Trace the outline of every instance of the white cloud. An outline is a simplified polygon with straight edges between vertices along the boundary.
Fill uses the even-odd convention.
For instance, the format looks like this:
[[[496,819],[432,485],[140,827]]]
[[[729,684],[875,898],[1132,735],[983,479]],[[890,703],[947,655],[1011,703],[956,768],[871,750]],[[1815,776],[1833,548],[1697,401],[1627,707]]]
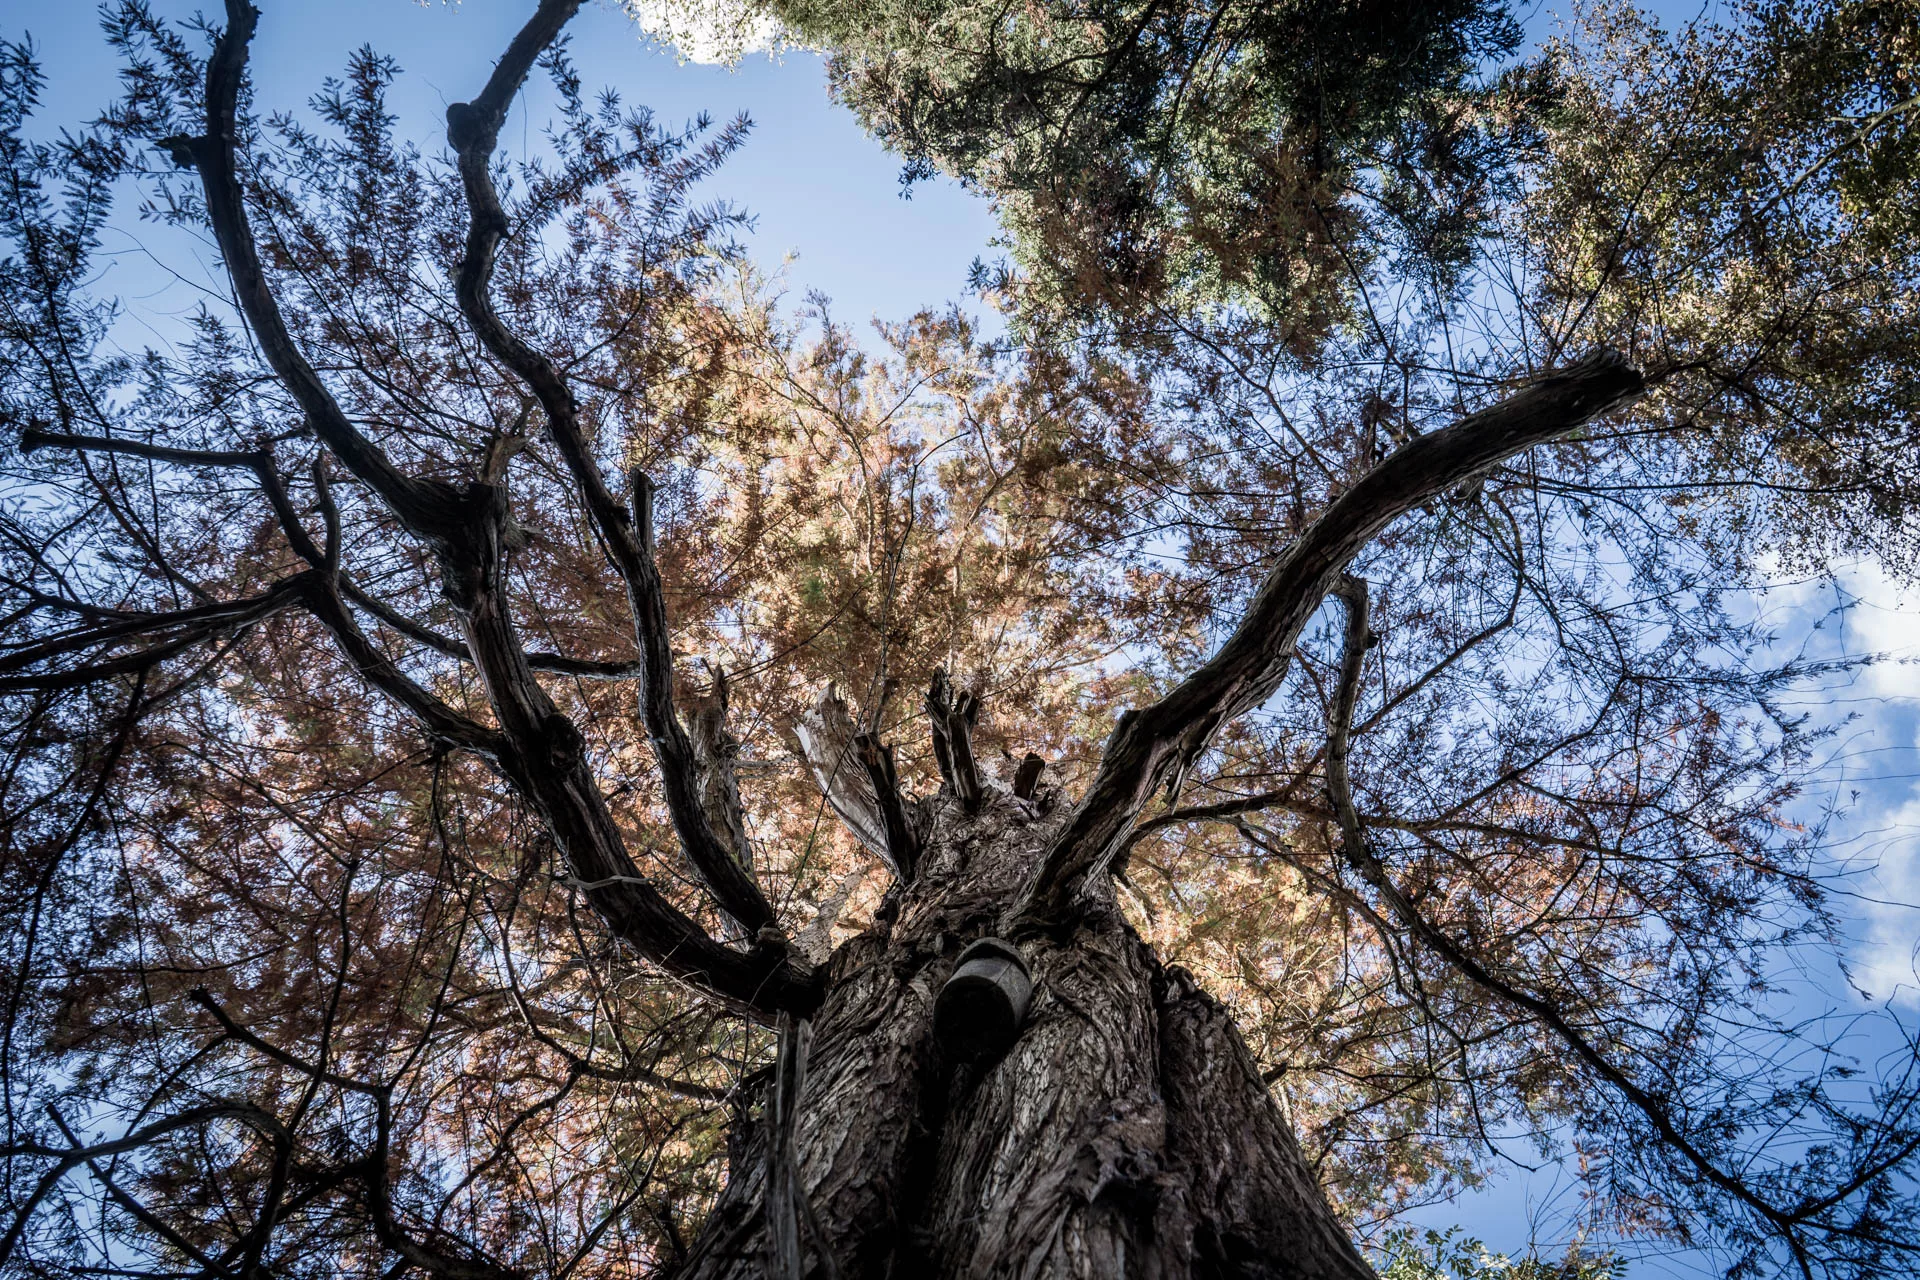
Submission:
[[[1830,704],[1815,715],[1831,723],[1850,713],[1857,718],[1845,733],[1847,759],[1843,762],[1845,791],[1859,793],[1832,831],[1837,851],[1856,873],[1844,887],[1854,896],[1837,904],[1855,919],[1850,961],[1855,982],[1874,998],[1920,1008],[1920,737],[1920,588],[1898,582],[1871,560],[1836,566],[1833,583],[1782,583],[1768,592],[1768,605],[1801,618],[1808,628],[1838,602],[1847,605],[1844,618],[1825,622],[1826,640],[1816,653],[1879,656],[1843,687],[1823,691]]]
[[[647,35],[673,49],[688,62],[732,65],[748,54],[773,50],[782,42],[780,25],[762,11],[744,0],[622,0],[622,5]]]

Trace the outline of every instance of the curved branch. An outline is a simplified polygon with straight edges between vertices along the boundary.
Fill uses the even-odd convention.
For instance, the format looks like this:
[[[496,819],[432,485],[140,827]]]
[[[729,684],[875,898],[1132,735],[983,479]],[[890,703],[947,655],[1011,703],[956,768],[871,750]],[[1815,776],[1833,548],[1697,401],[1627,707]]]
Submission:
[[[512,621],[504,584],[507,512],[505,487],[488,477],[461,485],[406,474],[354,427],[294,342],[258,256],[237,171],[237,103],[258,11],[245,0],[226,0],[227,27],[217,40],[207,68],[205,137],[162,139],[162,146],[199,169],[215,236],[239,305],[269,364],[331,454],[380,497],[402,526],[431,548],[465,631],[465,645],[481,675],[499,728],[484,727],[448,708],[406,674],[364,634],[342,600],[333,566],[338,540],[332,529],[325,550],[306,538],[300,552],[315,567],[301,578],[303,598],[368,682],[411,711],[435,738],[483,754],[535,809],[611,932],[664,970],[741,1009],[763,1016],[782,1010],[810,1011],[821,998],[817,976],[776,935],[747,954],[721,945],[639,874],[595,777],[581,734],[539,685]],[[483,151],[456,128],[470,185],[475,154],[493,214],[500,214],[485,171],[485,152],[527,68],[577,6],[579,0],[547,0],[496,69],[481,102]],[[691,853],[728,911],[765,933],[774,912],[743,869],[724,857],[696,808]],[[473,243],[484,261],[461,272],[462,302],[481,297],[503,217],[487,218],[484,202],[476,214],[484,232]],[[671,667],[662,611],[641,645],[652,675]],[[692,785],[685,769],[666,768],[669,799],[686,839],[684,792]],[[671,710],[666,684],[648,679],[649,708]],[[202,465],[229,462],[177,453],[168,459]],[[685,760],[685,736],[675,719],[670,725]]]
[[[339,587],[344,598],[402,635],[441,654],[469,663],[474,661],[472,653],[463,641],[436,631],[410,618],[350,580],[343,579]],[[535,651],[526,654],[528,666],[536,671],[590,680],[616,680],[633,678],[641,674],[642,666],[637,660],[611,661],[575,658],[559,654]]]
[[[1080,887],[1090,875],[1104,873],[1139,813],[1160,786],[1175,781],[1198,756],[1221,724],[1263,703],[1279,689],[1299,634],[1344,567],[1390,522],[1427,499],[1479,476],[1518,452],[1574,431],[1586,422],[1636,399],[1647,386],[1643,376],[1618,355],[1604,351],[1537,382],[1445,429],[1414,439],[1359,479],[1307,527],[1264,580],[1244,618],[1215,656],[1154,706],[1123,714],[1103,756],[1097,777],[1043,861],[1008,927],[1054,927],[1071,918]]]
[[[355,427],[294,342],[261,264],[237,171],[237,102],[259,11],[247,0],[225,0],[227,26],[217,40],[207,66],[206,131],[204,137],[162,139],[175,156],[189,158],[200,174],[212,230],[239,305],[270,367],[295,399],[324,445],[359,479],[379,494],[407,530],[437,545],[467,523],[467,495],[454,485],[406,474]]]
[[[244,629],[300,601],[305,574],[275,583],[260,595],[175,611],[135,615],[97,627],[74,630],[22,646],[0,656],[0,693],[73,688],[119,675],[146,670],[217,635]],[[121,657],[101,660],[58,671],[16,674],[39,663],[140,637],[155,637],[158,642]]]
[[[138,457],[182,466],[244,469],[253,472],[296,554],[318,568],[324,556],[307,533],[292,506],[283,478],[275,465],[271,451],[265,448],[242,451],[226,451],[185,449],[136,441],[49,431],[35,425],[22,432],[20,450],[27,455],[43,447],[69,448],[81,452],[98,452]]]
[[[1335,592],[1345,603],[1347,616],[1341,672],[1330,719],[1327,752],[1328,796],[1341,830],[1341,856],[1382,899],[1401,926],[1466,979],[1543,1024],[1587,1066],[1621,1094],[1648,1119],[1663,1141],[1680,1153],[1704,1178],[1768,1222],[1785,1240],[1805,1272],[1808,1262],[1792,1216],[1768,1203],[1748,1185],[1724,1171],[1693,1143],[1660,1100],[1632,1080],[1566,1019],[1552,1002],[1531,994],[1493,974],[1421,913],[1412,899],[1400,889],[1370,845],[1354,803],[1347,765],[1354,710],[1368,636],[1368,604],[1365,582],[1345,574]]]
[[[55,1158],[56,1162],[38,1181],[21,1206],[4,1237],[0,1237],[0,1267],[7,1263],[40,1203],[70,1171],[91,1161],[135,1150],[180,1129],[224,1118],[237,1119],[271,1139],[278,1147],[290,1144],[293,1138],[277,1116],[253,1104],[241,1102],[221,1102],[199,1106],[153,1122],[116,1139],[81,1147],[57,1148],[29,1141],[0,1148],[0,1158],[35,1157]]]
[[[663,591],[652,553],[651,482],[637,469],[632,477],[634,509],[631,515],[613,493],[592,453],[579,418],[579,408],[558,365],[509,329],[494,309],[489,290],[498,248],[510,228],[488,166],[510,103],[534,63],[578,9],[580,0],[542,0],[534,15],[516,35],[477,99],[448,107],[448,139],[456,153],[470,212],[467,244],[456,282],[459,305],[472,330],[489,352],[528,386],[546,414],[549,434],[562,455],[606,549],[626,585],[641,658],[641,709],[662,777],[663,796],[684,851],[723,910],[751,931],[777,928],[777,916],[751,874],[715,832],[702,805],[694,749],[673,705],[673,660]]]

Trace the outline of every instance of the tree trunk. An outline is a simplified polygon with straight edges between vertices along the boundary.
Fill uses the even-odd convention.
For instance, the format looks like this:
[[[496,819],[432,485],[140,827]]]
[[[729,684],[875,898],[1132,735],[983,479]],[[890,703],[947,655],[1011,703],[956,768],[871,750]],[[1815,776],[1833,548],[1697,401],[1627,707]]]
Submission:
[[[971,1065],[947,1062],[931,1034],[934,1000],[964,945],[996,930],[1064,817],[989,785],[975,815],[947,790],[920,811],[921,852],[915,879],[893,891],[874,926],[833,955],[828,995],[813,1024],[793,1146],[816,1230],[802,1229],[809,1276],[832,1275],[819,1256],[823,1243],[843,1277],[1372,1277],[1330,1210],[1225,1010],[1178,968],[1163,966],[1125,921],[1110,895],[1094,901],[1063,936],[1020,936],[1036,987],[1019,1040],[1000,1058]],[[759,1277],[771,1274],[765,1225],[766,1143],[763,1131],[740,1141],[734,1173],[682,1277]]]

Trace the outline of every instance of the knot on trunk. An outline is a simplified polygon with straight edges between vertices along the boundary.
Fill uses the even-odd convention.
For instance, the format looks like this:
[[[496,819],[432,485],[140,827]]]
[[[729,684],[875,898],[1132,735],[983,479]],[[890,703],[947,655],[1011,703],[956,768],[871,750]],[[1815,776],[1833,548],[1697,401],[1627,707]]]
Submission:
[[[961,952],[954,970],[937,997],[934,1010],[934,1035],[948,1057],[961,1062],[987,1061],[1000,1057],[1016,1040],[1027,1013],[1033,987],[1030,966],[1021,951],[1003,939],[989,937],[977,940]]]

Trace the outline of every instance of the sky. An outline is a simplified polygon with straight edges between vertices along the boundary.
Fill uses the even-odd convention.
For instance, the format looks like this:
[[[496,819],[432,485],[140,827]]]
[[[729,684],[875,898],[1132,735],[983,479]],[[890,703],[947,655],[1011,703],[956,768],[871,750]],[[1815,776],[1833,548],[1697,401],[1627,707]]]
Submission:
[[[944,178],[921,182],[903,200],[898,167],[825,92],[822,62],[807,51],[748,55],[734,68],[685,62],[647,41],[627,14],[605,0],[594,0],[571,27],[573,56],[588,88],[609,84],[668,124],[746,113],[753,132],[707,194],[736,201],[756,218],[746,247],[764,268],[782,262],[793,305],[812,290],[828,296],[840,321],[893,320],[963,297],[969,264],[994,254],[995,223],[987,203]],[[1850,808],[1832,831],[1834,846],[1856,873],[1841,901],[1850,919],[1853,992],[1830,968],[1815,967],[1803,981],[1808,1008],[1826,999],[1855,1010],[1890,999],[1910,1016],[1920,1007],[1914,960],[1920,914],[1902,904],[1920,901],[1920,604],[1871,561],[1842,567],[1832,582],[1789,579],[1755,602],[1779,626],[1781,652],[1884,653],[1888,660],[1842,684],[1806,689],[1801,706],[1819,722],[1838,726],[1824,785],[1803,803],[1809,821],[1831,802]],[[363,42],[397,57],[403,70],[393,98],[401,132],[437,146],[447,104],[472,97],[530,7],[526,0],[467,0],[459,4],[405,0],[256,0],[263,11],[253,55],[259,96],[280,105],[301,102]],[[86,119],[112,94],[115,62],[99,36],[91,3],[0,1],[0,35],[31,34],[51,74],[41,118],[56,123]],[[1575,1180],[1555,1164],[1528,1172],[1517,1164],[1488,1187],[1411,1215],[1422,1226],[1461,1226],[1499,1251],[1555,1242],[1579,1195]],[[152,227],[119,227],[106,242],[110,277],[99,287],[142,302],[158,335],[168,314],[185,315],[203,286],[221,292],[209,253],[186,254],[206,275],[185,289],[158,264],[183,261]],[[1630,1275],[1648,1277],[1714,1275],[1710,1259],[1660,1250],[1636,1256]],[[536,147],[540,116],[521,108],[502,135],[506,146]],[[1548,30],[1551,13],[1529,9],[1529,32]],[[161,13],[185,15],[194,5],[155,0]],[[1666,5],[1669,21],[1702,11]]]
[[[806,51],[749,55],[735,68],[683,63],[645,38],[631,18],[605,0],[591,0],[570,28],[572,55],[587,87],[614,86],[628,104],[649,106],[663,124],[682,125],[705,112],[718,123],[744,112],[754,124],[748,145],[731,159],[707,195],[740,204],[757,219],[747,247],[768,268],[795,253],[787,272],[795,304],[811,289],[830,295],[839,320],[863,322],[875,316],[898,320],[960,296],[973,258],[991,255],[995,224],[986,202],[944,178],[914,184],[911,199],[900,198],[899,163],[868,139],[849,113],[828,102],[821,59]],[[259,97],[278,104],[300,104],[363,43],[396,57],[403,73],[392,94],[401,132],[435,145],[444,137],[444,108],[477,95],[498,54],[532,9],[524,0],[467,0],[458,4],[404,0],[255,0],[263,12],[252,54]],[[0,33],[32,36],[50,73],[40,118],[50,123],[88,119],[108,99],[117,64],[99,36],[95,6],[85,0],[0,0]],[[502,133],[503,146],[534,142],[541,122],[522,107]],[[157,0],[153,8],[164,15],[219,10],[219,0]]]

